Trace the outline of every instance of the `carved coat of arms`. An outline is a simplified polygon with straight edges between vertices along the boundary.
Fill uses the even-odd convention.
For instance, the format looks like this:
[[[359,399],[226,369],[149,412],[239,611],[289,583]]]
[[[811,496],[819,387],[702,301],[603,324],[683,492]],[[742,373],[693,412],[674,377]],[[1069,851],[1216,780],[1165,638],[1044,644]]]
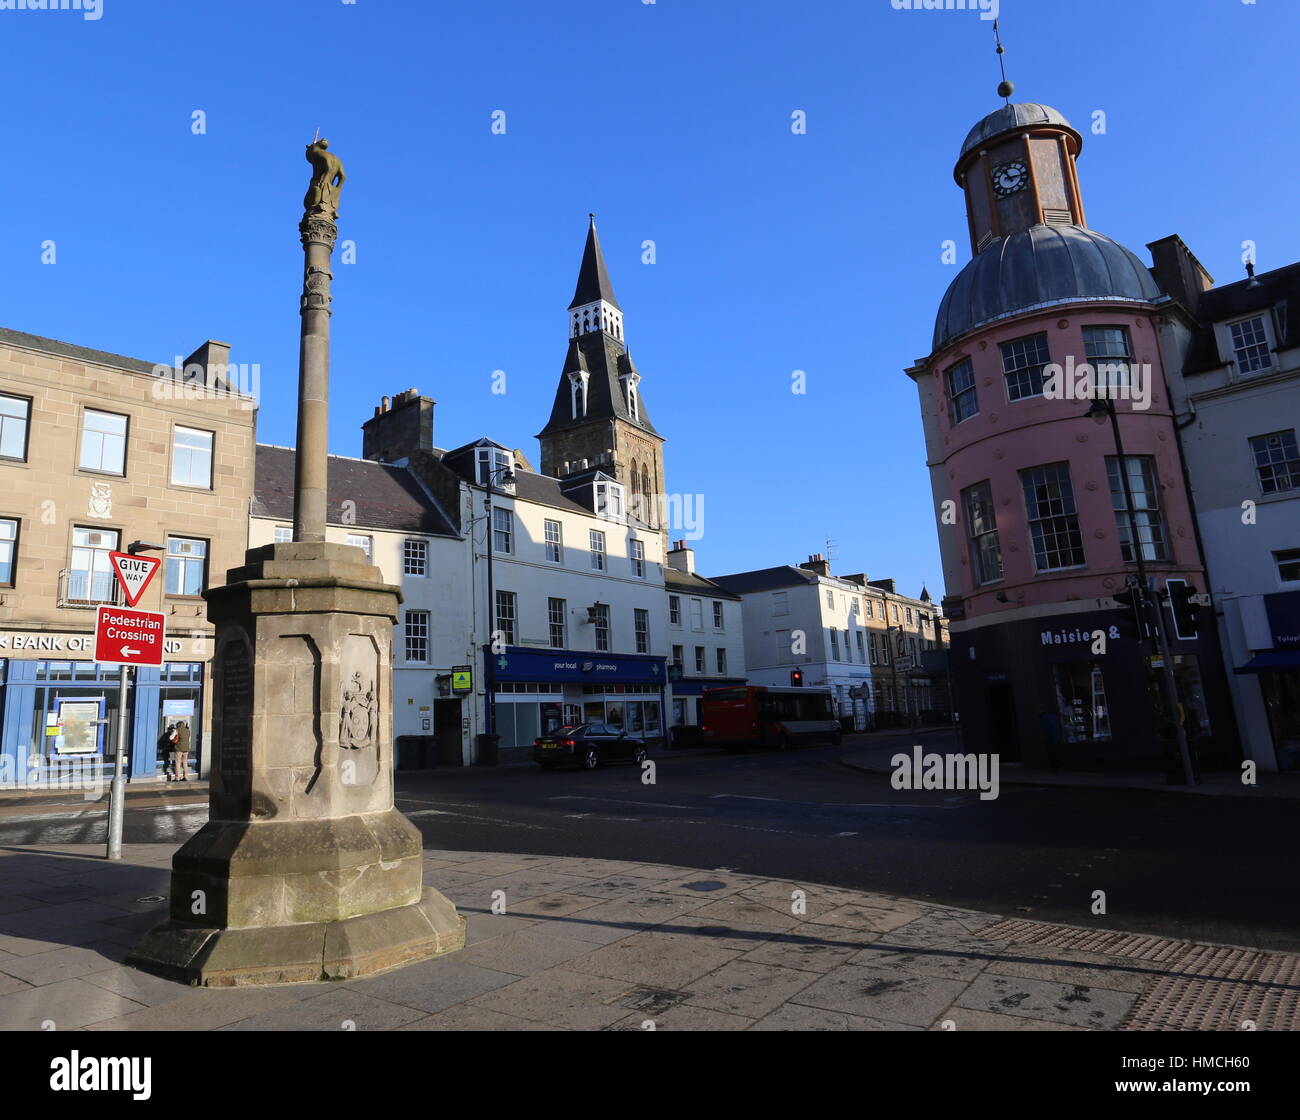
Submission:
[[[112,514],[112,496],[111,487],[106,483],[92,483],[88,503],[88,511],[91,516],[98,518],[109,518]]]
[[[374,682],[363,679],[361,672],[357,670],[345,684],[343,692],[339,742],[340,747],[348,749],[361,749],[376,746],[378,725],[378,707]]]

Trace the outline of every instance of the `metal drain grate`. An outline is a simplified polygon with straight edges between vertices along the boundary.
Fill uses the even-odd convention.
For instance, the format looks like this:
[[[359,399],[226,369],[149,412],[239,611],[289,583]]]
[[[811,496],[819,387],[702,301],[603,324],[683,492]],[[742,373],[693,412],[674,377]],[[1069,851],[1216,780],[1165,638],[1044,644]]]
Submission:
[[[644,1012],[650,1015],[661,1014],[668,1009],[679,1004],[689,997],[692,993],[643,987],[636,987],[615,998],[612,1002],[616,1005]]]

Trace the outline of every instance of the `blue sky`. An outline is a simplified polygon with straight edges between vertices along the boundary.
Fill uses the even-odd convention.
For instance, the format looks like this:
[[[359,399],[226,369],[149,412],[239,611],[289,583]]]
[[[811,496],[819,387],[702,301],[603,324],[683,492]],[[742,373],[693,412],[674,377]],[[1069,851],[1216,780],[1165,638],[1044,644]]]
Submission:
[[[565,325],[589,209],[595,211],[649,414],[665,436],[668,490],[704,494],[704,537],[695,543],[701,570],[713,574],[799,561],[834,538],[834,570],[896,577],[908,593],[942,585],[916,392],[901,370],[928,352],[935,307],[968,252],[962,197],[950,174],[962,138],[976,120],[999,105],[991,25],[972,12],[895,11],[890,0],[640,0],[451,2],[305,0],[107,0],[97,22],[72,12],[0,11],[5,221],[0,224],[0,325],[153,361],[169,361],[211,337],[232,343],[232,360],[261,365],[260,440],[293,443],[301,255],[296,228],[309,171],[302,150],[318,125],[346,166],[339,237],[356,241],[356,264],[335,266],[331,447],[358,456],[361,424],[381,397],[414,386],[437,400],[436,441],[447,448],[487,434],[538,459],[535,434],[545,422],[565,351]],[[1300,259],[1294,76],[1300,8],[1293,0],[1001,0],[1002,28],[1017,99],[1053,104],[1086,135],[1079,168],[1089,224],[1133,248],[1177,231],[1221,283],[1240,277],[1242,241],[1256,241],[1261,272]],[[941,263],[941,242],[958,242],[958,266]],[[807,371],[807,395],[790,393],[791,371]],[[56,242],[57,264],[41,264],[43,241]],[[791,133],[793,111],[807,113],[806,135]],[[642,264],[642,241],[655,241],[657,262]],[[1089,129],[1096,109],[1107,114],[1104,136]],[[496,369],[506,371],[506,394],[491,393]],[[495,110],[506,113],[505,135],[490,132]],[[206,113],[206,133],[191,131],[193,111]]]

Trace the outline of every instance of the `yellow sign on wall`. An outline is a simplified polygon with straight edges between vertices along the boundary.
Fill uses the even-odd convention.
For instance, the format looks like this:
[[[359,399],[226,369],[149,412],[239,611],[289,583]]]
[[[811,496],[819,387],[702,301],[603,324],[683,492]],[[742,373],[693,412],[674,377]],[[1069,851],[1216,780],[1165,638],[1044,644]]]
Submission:
[[[452,668],[452,690],[456,692],[467,692],[473,689],[472,669],[466,666]]]

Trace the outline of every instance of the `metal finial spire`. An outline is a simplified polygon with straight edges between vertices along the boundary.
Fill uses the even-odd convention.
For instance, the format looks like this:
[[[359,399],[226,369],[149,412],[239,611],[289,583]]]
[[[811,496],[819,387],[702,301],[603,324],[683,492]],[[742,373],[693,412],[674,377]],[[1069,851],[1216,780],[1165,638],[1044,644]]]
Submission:
[[[1002,79],[998,87],[998,94],[1003,97],[1007,104],[1010,105],[1010,99],[1015,89],[1014,83],[1007,79],[1004,60],[1005,50],[1000,38],[999,20],[995,19],[993,23],[993,28],[995,36],[996,47]]]

